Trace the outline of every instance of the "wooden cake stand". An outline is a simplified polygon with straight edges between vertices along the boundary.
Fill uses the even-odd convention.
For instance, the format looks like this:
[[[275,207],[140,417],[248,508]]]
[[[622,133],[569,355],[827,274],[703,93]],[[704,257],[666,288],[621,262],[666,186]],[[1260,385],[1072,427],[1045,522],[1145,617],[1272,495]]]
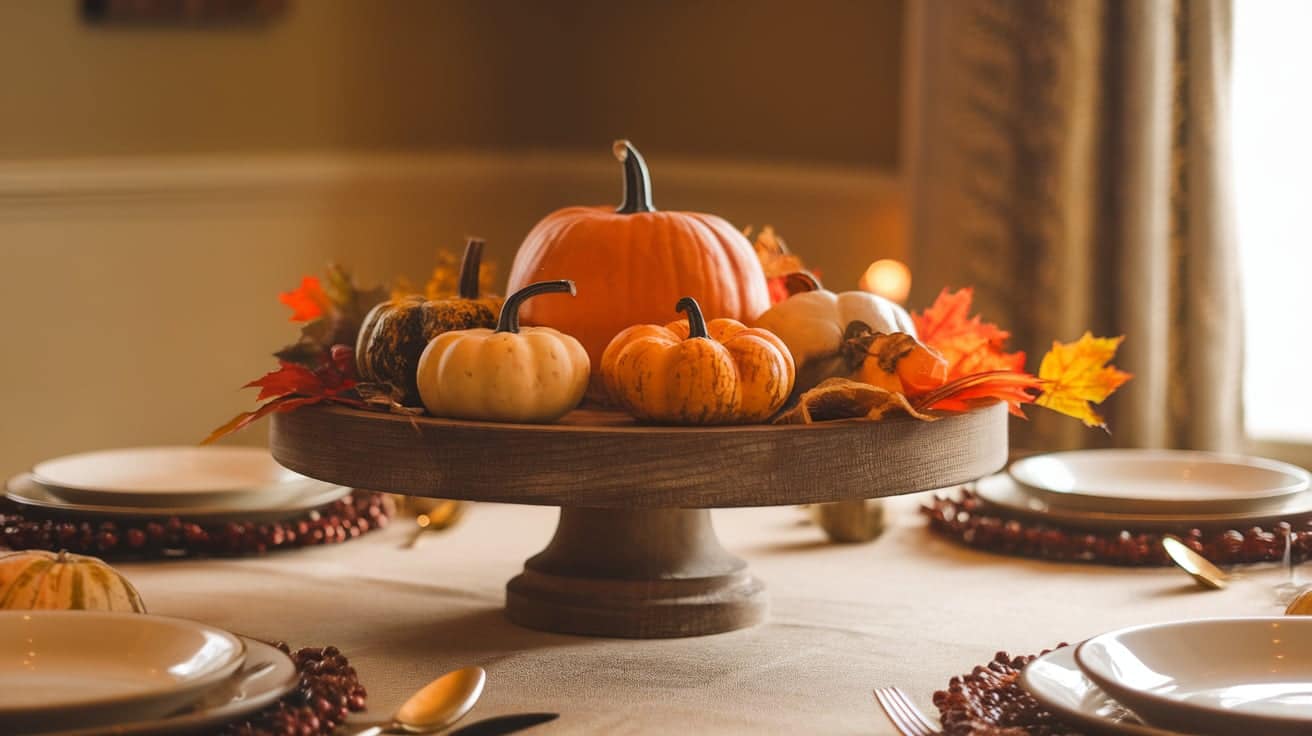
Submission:
[[[804,504],[904,494],[959,484],[1000,470],[1007,458],[1007,411],[1001,403],[928,423],[908,418],[873,422],[852,420],[806,425],[689,428],[640,426],[615,413],[579,410],[555,425],[517,425],[401,416],[322,405],[273,415],[270,450],[280,463],[297,472],[335,484],[420,496],[562,507],[554,538],[507,586],[507,614],[512,621],[529,628],[586,635],[645,638],[692,636],[729,631],[761,622],[767,605],[763,587],[742,561],[723,550],[711,525],[710,508]]]

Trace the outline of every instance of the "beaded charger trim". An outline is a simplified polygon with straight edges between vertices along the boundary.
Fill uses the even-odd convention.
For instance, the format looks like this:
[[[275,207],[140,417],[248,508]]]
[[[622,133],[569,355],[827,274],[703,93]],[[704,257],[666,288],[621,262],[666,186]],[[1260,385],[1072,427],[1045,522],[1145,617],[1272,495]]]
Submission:
[[[290,656],[300,674],[300,681],[297,688],[269,707],[222,728],[218,733],[222,736],[280,736],[286,734],[310,736],[333,733],[346,719],[350,713],[365,710],[367,693],[347,659],[336,647],[304,648],[292,652],[287,643],[275,642],[274,646]]]
[[[204,522],[183,518],[90,520],[84,515],[71,515],[28,508],[7,500],[0,500],[0,547],[15,550],[38,549],[92,555],[108,559],[153,559],[204,556],[238,556],[261,555],[269,551],[345,542],[386,526],[395,511],[394,503],[386,494],[356,490],[349,495],[333,503],[289,519],[275,522]]]
[[[1017,682],[1023,668],[1040,655],[1012,657],[1005,652],[998,652],[990,663],[976,667],[968,674],[951,678],[947,689],[935,692],[932,699],[940,714],[944,736],[1079,736],[1085,732],[1060,722]]]
[[[1004,510],[985,502],[969,489],[961,489],[954,494],[938,495],[920,509],[928,517],[930,530],[967,546],[993,552],[1057,561],[1077,561],[1126,566],[1161,566],[1171,564],[1161,544],[1162,533],[1125,530],[1114,532],[1078,529],[1011,515]],[[1294,525],[1282,521],[1268,528],[1254,526],[1246,529],[1206,530],[1194,529],[1182,530],[1176,534],[1191,548],[1219,565],[1281,561],[1288,546],[1292,562],[1301,562],[1312,556],[1312,518]]]

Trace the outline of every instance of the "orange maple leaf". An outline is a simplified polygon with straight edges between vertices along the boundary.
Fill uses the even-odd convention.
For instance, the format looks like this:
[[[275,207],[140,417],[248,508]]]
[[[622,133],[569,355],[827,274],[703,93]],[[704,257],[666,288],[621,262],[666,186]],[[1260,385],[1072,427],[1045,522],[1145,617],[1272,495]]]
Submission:
[[[1045,355],[1040,365],[1039,378],[1045,382],[1042,393],[1035,402],[1039,405],[1082,420],[1087,426],[1106,429],[1105,420],[1093,410],[1093,405],[1099,404],[1131,378],[1132,374],[1109,365],[1124,337],[1105,338],[1097,337],[1086,331],[1080,339],[1072,343],[1054,342],[1052,349]]]
[[[1025,418],[1021,405],[1035,401],[1037,392],[1043,383],[1041,379],[1024,372],[1005,370],[993,370],[960,377],[930,393],[917,398],[914,405],[917,410],[966,411],[980,404],[995,401],[1007,402],[1011,414]]]
[[[1005,343],[1011,336],[1009,332],[970,314],[973,298],[973,288],[966,287],[954,293],[944,288],[930,307],[912,316],[920,341],[942,355],[948,362],[948,381],[984,372],[997,371],[1023,372],[1026,357],[1024,352],[1005,353]]]
[[[280,293],[278,298],[281,303],[291,308],[293,312],[289,319],[294,322],[308,322],[322,317],[331,306],[329,298],[325,292],[319,279],[314,276],[304,276],[299,287],[291,291]]]

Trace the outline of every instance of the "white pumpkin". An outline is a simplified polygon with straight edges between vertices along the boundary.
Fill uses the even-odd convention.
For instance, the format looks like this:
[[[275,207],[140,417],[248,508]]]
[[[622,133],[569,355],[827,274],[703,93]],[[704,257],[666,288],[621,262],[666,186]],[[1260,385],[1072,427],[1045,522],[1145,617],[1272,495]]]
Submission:
[[[533,283],[505,299],[497,329],[476,329],[453,331],[438,335],[427,345],[418,362],[417,382],[421,400],[430,414],[441,417],[508,422],[543,423],[553,422],[579,405],[590,381],[590,359],[579,340],[549,327],[519,327],[518,308],[526,298],[553,292],[575,293],[574,282],[562,280]]]
[[[799,372],[795,391],[808,390],[826,378],[848,376],[860,367],[842,355],[852,322],[861,322],[875,333],[906,333],[916,337],[914,324],[908,312],[894,301],[861,290],[837,293],[822,288],[814,276],[803,272],[789,276],[789,290],[799,289],[756,319],[755,325],[775,333],[788,346]]]
[[[138,592],[124,576],[98,558],[73,554],[62,551],[58,553],[36,550],[0,554],[0,608],[12,610],[30,610],[34,609],[119,611],[144,613],[146,609]]]

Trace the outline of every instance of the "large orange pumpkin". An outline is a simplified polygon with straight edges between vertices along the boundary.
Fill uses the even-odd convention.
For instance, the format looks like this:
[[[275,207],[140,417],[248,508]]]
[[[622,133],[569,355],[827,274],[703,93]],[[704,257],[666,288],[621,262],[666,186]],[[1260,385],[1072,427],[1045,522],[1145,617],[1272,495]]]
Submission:
[[[749,323],[770,307],[767,283],[752,246],[740,232],[722,218],[710,214],[657,211],[652,204],[649,172],[642,157],[628,141],[617,141],[612,149],[624,168],[624,201],[618,208],[577,206],[560,209],[546,216],[528,233],[513,262],[506,293],[512,293],[536,281],[568,278],[577,282],[577,299],[538,299],[523,304],[520,317],[525,324],[549,326],[576,337],[585,347],[594,365],[599,365],[608,342],[624,328],[637,324],[664,323],[670,306],[686,294],[696,294],[707,319],[728,318]]]

